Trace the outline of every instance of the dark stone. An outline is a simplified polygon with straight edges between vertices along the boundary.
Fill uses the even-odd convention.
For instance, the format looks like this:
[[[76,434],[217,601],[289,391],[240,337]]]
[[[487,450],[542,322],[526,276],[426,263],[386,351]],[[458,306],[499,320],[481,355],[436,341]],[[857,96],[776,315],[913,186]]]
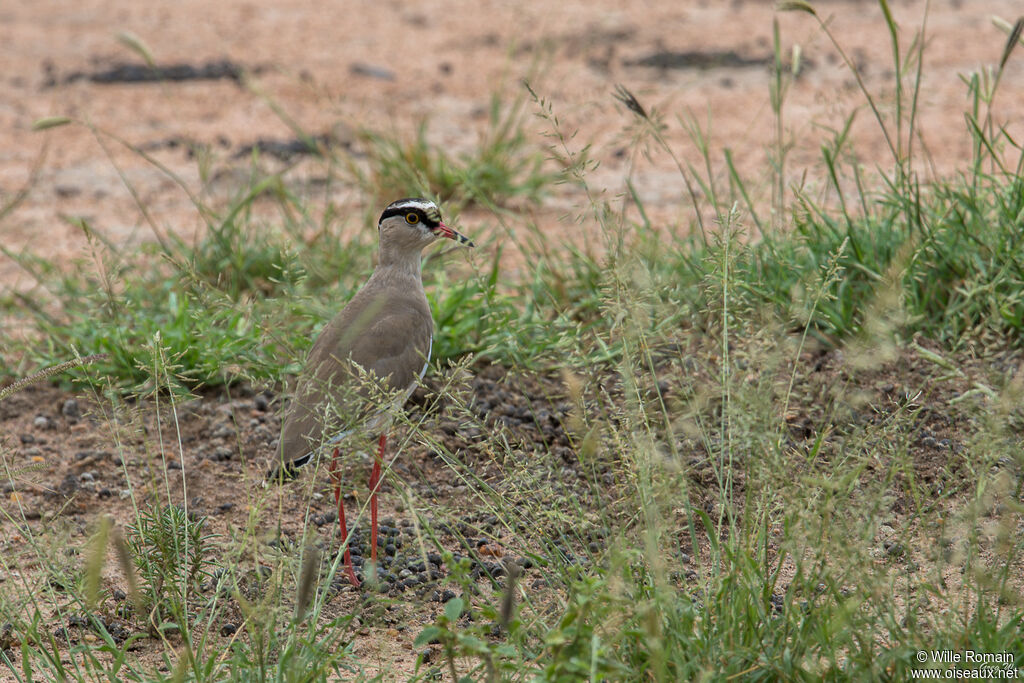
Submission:
[[[314,515],[312,519],[313,522],[318,528],[328,524],[333,524],[337,519],[337,514],[332,511],[327,511],[329,512]]]
[[[883,547],[887,554],[894,557],[899,557],[905,554],[905,549],[902,544],[896,541],[890,541],[888,540],[883,543]]]
[[[236,63],[223,59],[209,61],[198,66],[180,63],[161,66],[151,66],[142,64],[119,62],[105,70],[89,73],[79,71],[66,75],[61,82],[65,84],[84,79],[97,84],[146,83],[169,81],[212,80],[228,79],[240,83],[246,70]],[[254,74],[262,71],[262,67],[256,67],[251,70]]]
[[[81,416],[81,410],[78,401],[75,399],[71,398],[64,401],[61,408],[62,415],[70,420],[77,421]]]
[[[208,459],[218,462],[231,460],[234,454],[234,450],[224,447],[216,447]]]
[[[387,68],[359,62],[355,62],[350,65],[349,70],[351,74],[382,80],[391,81],[395,80],[395,73]]]
[[[234,156],[236,159],[251,156],[255,150],[262,155],[270,156],[285,161],[301,155],[321,156],[321,149],[337,144],[337,140],[330,133],[325,133],[313,136],[283,140],[266,138],[260,138],[254,143],[240,147]],[[264,411],[268,408],[259,408],[259,395],[257,395],[257,409]],[[263,403],[266,405],[266,398]]]
[[[131,634],[126,627],[119,623],[113,623],[105,626],[108,633],[116,643],[120,644],[127,640]]]

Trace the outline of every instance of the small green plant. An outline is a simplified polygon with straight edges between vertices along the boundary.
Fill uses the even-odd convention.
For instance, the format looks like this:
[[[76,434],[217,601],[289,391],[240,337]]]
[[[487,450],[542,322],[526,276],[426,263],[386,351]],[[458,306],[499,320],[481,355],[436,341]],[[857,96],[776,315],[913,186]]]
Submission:
[[[518,198],[534,203],[541,198],[546,187],[556,179],[554,175],[543,171],[543,158],[537,150],[531,150],[522,126],[524,100],[518,99],[510,106],[506,106],[501,97],[493,95],[489,111],[488,126],[479,143],[470,151],[455,157],[429,141],[427,123],[420,124],[414,139],[408,142],[376,132],[367,132],[363,134],[370,151],[371,170],[363,178],[363,183],[381,201],[400,196],[428,196],[462,205],[477,203],[486,206],[500,206]]]
[[[131,552],[131,559],[142,580],[141,589],[150,629],[158,630],[166,618],[173,618],[175,623],[181,623],[187,617],[189,604],[199,590],[201,582],[208,578],[211,561],[210,536],[204,531],[205,519],[201,517],[193,518],[179,505],[168,505],[139,511],[136,521],[127,527],[127,544]]]
[[[594,680],[614,679],[629,675],[629,670],[613,656],[612,647],[599,633],[603,625],[616,609],[616,605],[608,599],[606,583],[600,576],[583,577],[572,585],[567,607],[559,620],[544,636],[545,653],[544,680],[561,682],[585,679]]]
[[[480,680],[480,674],[485,673],[484,680],[491,681],[503,680],[498,672],[506,674],[516,671],[516,667],[512,660],[517,654],[516,649],[500,642],[496,643],[489,639],[490,626],[476,625],[459,626],[459,620],[470,608],[463,598],[455,597],[446,602],[443,612],[434,624],[423,629],[414,642],[415,647],[420,648],[432,643],[441,644],[451,679],[460,683]],[[457,661],[466,659],[480,662],[469,674],[460,677],[457,672]]]

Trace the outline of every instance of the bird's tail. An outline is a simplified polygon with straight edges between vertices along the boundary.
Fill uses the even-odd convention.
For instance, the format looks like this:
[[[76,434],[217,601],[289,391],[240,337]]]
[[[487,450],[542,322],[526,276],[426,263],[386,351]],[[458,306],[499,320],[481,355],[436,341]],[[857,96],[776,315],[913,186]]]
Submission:
[[[283,462],[277,463],[269,469],[262,484],[263,488],[268,488],[272,484],[282,484],[292,480],[298,475],[298,469],[309,463],[313,457],[313,452],[311,452],[288,462]]]
[[[298,475],[298,469],[309,463],[316,454],[317,450],[311,450],[304,455],[287,462],[279,461],[270,468],[263,483],[263,488],[267,488],[272,484],[282,484],[292,480]],[[336,446],[355,432],[354,428],[337,433],[322,444],[329,447]]]

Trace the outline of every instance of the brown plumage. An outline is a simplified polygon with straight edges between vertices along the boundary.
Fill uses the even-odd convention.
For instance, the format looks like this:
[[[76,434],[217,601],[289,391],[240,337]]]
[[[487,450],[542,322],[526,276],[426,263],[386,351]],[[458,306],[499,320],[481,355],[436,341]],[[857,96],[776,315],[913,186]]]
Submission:
[[[280,444],[280,461],[286,465],[290,463],[305,464],[302,458],[314,453],[337,436],[361,427],[367,420],[381,422],[387,408],[368,403],[372,394],[403,391],[413,388],[429,358],[433,324],[426,298],[418,275],[391,273],[390,269],[378,267],[370,279],[338,316],[327,324],[312,347],[296,386],[295,396],[283,422]],[[380,391],[373,391],[368,384],[377,379]],[[366,372],[363,381],[353,363]]]
[[[285,411],[276,463],[267,477],[269,482],[287,480],[325,448],[335,445],[350,436],[380,434],[380,446],[371,477],[371,553],[376,559],[376,493],[387,427],[394,411],[402,406],[426,370],[432,346],[433,322],[421,279],[421,251],[441,236],[472,246],[472,242],[443,223],[437,206],[425,199],[402,199],[387,206],[378,223],[380,260],[371,277],[339,314],[325,326],[312,347],[295,384],[293,400]],[[347,539],[336,464],[337,447],[331,465],[343,539]],[[346,564],[352,583],[358,585],[346,548]]]

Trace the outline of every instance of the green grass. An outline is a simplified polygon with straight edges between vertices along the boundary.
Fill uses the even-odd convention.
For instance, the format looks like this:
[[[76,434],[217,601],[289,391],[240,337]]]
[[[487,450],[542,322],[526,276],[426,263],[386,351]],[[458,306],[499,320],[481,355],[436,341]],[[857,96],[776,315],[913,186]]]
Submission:
[[[505,206],[540,201],[551,180],[522,124],[522,105],[492,106],[490,131],[476,152],[454,160],[428,143],[424,127],[412,144],[371,134],[370,166],[352,176],[376,195],[421,193],[492,211],[487,224],[530,264],[528,278],[509,280],[500,255],[426,260],[425,270],[447,413],[481,435],[466,449],[450,448],[422,412],[406,419],[400,448],[425,446],[465,492],[438,504],[394,471],[390,475],[425,552],[451,553],[439,527],[463,514],[459,501],[498,520],[455,536],[469,555],[472,539],[492,533],[540,566],[540,577],[490,576],[488,591],[448,555],[449,584],[461,591],[418,628],[417,648],[436,645],[437,659],[418,663],[413,680],[905,680],[923,649],[1011,653],[1023,664],[1022,518],[1020,381],[980,361],[1024,349],[1024,274],[1020,260],[1024,153],[986,113],[1020,32],[1013,33],[997,70],[965,79],[971,103],[966,131],[976,155],[956,177],[924,183],[915,172],[915,111],[925,35],[906,46],[881,0],[896,72],[891,109],[863,90],[892,151],[892,165],[873,186],[845,151],[847,129],[823,144],[822,200],[782,185],[787,149],[782,123],[787,85],[777,29],[772,104],[779,122],[773,144],[772,219],[762,214],[727,156],[721,175],[700,127],[682,118],[705,159],[684,163],[666,141],[663,117],[623,88],[617,93],[638,149],[651,141],[675,158],[686,197],[710,204],[719,226],[692,225],[687,238],[654,230],[633,191],[641,219],[633,223],[588,192],[588,148],[576,144],[555,115],[557,105],[528,90],[564,180],[582,189],[578,213],[599,226],[608,253],[559,244]],[[135,520],[120,566],[143,590],[129,618],[161,641],[162,670],[139,664],[108,626],[116,602],[98,588],[111,531],[99,523],[88,548],[57,525],[34,530],[16,505],[4,507],[4,529],[28,538],[30,561],[48,575],[37,592],[28,578],[0,583],[0,611],[16,635],[0,659],[18,680],[326,680],[330,675],[359,679],[368,667],[351,649],[360,627],[386,625],[386,602],[361,601],[353,614],[337,614],[329,587],[339,568],[336,556],[313,549],[309,506],[301,539],[263,537],[279,509],[253,494],[250,524],[230,538],[205,538],[198,523],[168,504],[186,494],[166,473],[169,445],[122,441],[122,412],[178,416],[179,397],[204,386],[280,379],[295,367],[319,325],[350,296],[371,269],[372,231],[354,229],[329,208],[319,217],[279,178],[254,175],[249,186],[224,207],[196,206],[208,229],[195,244],[172,236],[140,255],[97,242],[100,261],[62,271],[28,254],[14,255],[41,287],[12,301],[38,330],[21,363],[47,365],[101,352],[66,375],[110,393],[109,427],[120,456],[143,450],[155,480],[130,482]],[[495,428],[472,406],[461,375],[501,364],[513,384],[539,374],[543,390],[529,390],[534,416],[566,402],[567,452],[517,442],[515,431]],[[54,612],[61,622],[86,613],[95,646],[62,644],[45,626]],[[928,458],[919,443],[938,410],[960,445]],[[818,371],[814,359],[830,348],[851,359],[832,375]],[[245,632],[223,649],[214,625],[239,619]],[[254,218],[256,201],[274,202],[283,218],[272,224]],[[893,377],[907,389],[883,401],[870,392]],[[18,560],[3,558],[0,571],[22,571]],[[338,175],[356,166],[328,159]],[[792,1],[786,6],[813,15],[810,5]],[[26,476],[4,464],[11,483]]]
[[[547,187],[556,180],[556,175],[546,170],[539,150],[529,144],[523,126],[525,99],[517,97],[509,107],[499,95],[492,95],[488,115],[488,128],[472,151],[454,157],[443,148],[428,142],[428,126],[425,122],[420,125],[414,138],[408,141],[372,130],[365,130],[362,136],[369,150],[370,169],[356,173],[363,187],[382,205],[400,196],[422,196],[437,197],[448,205],[463,206],[480,203],[485,206],[503,205],[511,202],[536,203],[542,198]]]

